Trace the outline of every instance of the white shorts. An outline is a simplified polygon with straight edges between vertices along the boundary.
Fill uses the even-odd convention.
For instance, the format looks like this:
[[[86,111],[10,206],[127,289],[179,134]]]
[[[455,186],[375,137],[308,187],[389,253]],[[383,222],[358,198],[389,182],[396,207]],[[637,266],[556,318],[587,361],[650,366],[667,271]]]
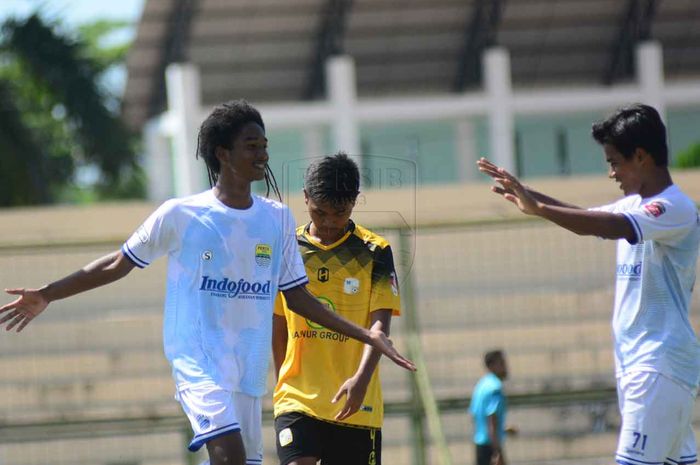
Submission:
[[[618,445],[615,458],[617,463],[623,465],[685,465],[697,462],[697,456],[695,439],[691,424],[695,394],[692,389],[658,373],[650,372],[631,372],[618,379],[618,398],[622,422]]]
[[[246,465],[261,465],[263,456],[262,431],[262,414],[261,399],[238,392],[227,391],[215,385],[208,385],[183,389],[177,392],[175,397],[180,403],[191,424],[194,434],[193,438],[188,447],[190,451],[197,451],[210,440],[224,434],[240,431],[246,453]]]

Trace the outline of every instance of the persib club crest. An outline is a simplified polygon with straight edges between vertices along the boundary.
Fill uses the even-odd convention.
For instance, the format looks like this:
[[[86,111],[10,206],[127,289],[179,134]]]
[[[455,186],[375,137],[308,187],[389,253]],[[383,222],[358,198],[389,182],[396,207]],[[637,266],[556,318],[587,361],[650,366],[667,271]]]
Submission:
[[[272,250],[270,246],[266,244],[257,244],[255,252],[255,260],[258,265],[264,267],[268,267],[271,262],[271,258]]]

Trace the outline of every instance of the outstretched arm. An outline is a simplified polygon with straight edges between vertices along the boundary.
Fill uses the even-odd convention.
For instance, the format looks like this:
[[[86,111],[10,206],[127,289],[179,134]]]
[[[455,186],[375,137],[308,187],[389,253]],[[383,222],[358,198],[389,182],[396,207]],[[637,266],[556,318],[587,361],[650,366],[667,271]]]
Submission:
[[[369,345],[365,345],[362,358],[356,372],[352,377],[345,381],[332,400],[333,404],[338,401],[345,395],[347,396],[344,406],[336,416],[335,420],[344,420],[358,411],[364,399],[368,385],[380,359],[381,353]],[[388,336],[390,332],[390,324],[392,313],[392,309],[382,309],[371,312],[371,328],[383,332]]]
[[[288,339],[286,317],[282,315],[273,314],[272,347],[273,359],[276,377],[279,380],[279,373],[285,358]]]
[[[631,242],[636,241],[636,235],[632,226],[625,216],[621,214],[599,211],[591,211],[572,206],[538,193],[534,194],[531,190],[522,185],[519,179],[504,169],[496,166],[482,158],[477,163],[480,170],[493,178],[501,186],[493,186],[492,190],[514,204],[525,214],[539,216],[575,233],[581,235],[593,235],[609,239],[626,239]]]
[[[411,371],[415,371],[415,365],[398,352],[384,332],[373,328],[369,329],[363,328],[330,311],[303,286],[298,286],[283,292],[289,308],[303,317],[308,318],[328,328],[346,335],[352,338],[371,345],[388,357],[396,364]]]
[[[92,289],[105,285],[126,276],[134,267],[133,263],[129,260],[118,250],[94,261],[83,268],[61,279],[37,289],[16,288],[5,290],[8,294],[20,296],[13,301],[0,308],[0,314],[6,313],[0,320],[0,325],[7,323],[6,330],[11,330],[17,326],[17,332],[22,331],[27,324],[44,310],[51,301],[62,299]]]

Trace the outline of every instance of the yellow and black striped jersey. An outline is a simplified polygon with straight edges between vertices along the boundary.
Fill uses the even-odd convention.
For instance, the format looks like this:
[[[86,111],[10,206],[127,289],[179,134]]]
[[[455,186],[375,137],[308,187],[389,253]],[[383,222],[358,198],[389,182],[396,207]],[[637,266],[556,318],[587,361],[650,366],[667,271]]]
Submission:
[[[382,309],[390,309],[393,315],[400,315],[400,299],[397,279],[390,245],[384,238],[351,222],[347,232],[333,244],[323,245],[308,234],[308,225],[297,228],[297,240],[309,280],[308,289],[330,309],[360,326],[369,327],[371,321],[370,312]],[[274,416],[293,411],[302,412],[321,419],[332,421],[344,403],[331,404],[331,400],[342,384],[356,372],[362,358],[364,344],[323,327],[290,311],[286,305],[283,295],[279,294],[275,307],[275,314],[285,316],[287,322],[288,340],[285,358],[274,394]],[[377,367],[371,379],[363,404],[359,411],[343,422],[351,425],[380,428],[383,420],[383,401]]]

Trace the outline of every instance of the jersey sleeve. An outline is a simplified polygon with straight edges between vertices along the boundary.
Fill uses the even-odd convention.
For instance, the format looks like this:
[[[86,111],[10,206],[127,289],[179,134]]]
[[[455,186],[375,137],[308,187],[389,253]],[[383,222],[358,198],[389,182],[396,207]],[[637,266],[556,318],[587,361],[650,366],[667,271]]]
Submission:
[[[588,211],[612,213],[625,216],[626,219],[630,224],[635,231],[635,235],[636,237],[632,244],[637,244],[640,240],[634,222],[628,217],[624,213],[630,204],[630,197],[626,197],[613,203],[597,207],[589,208]],[[599,235],[598,237],[602,239]]]
[[[122,246],[122,253],[136,266],[140,268],[144,268],[149,265],[156,259],[168,253],[177,246],[177,237],[175,233],[173,208],[174,204],[171,200],[163,204],[147,218],[143,224],[138,228]]]
[[[289,208],[285,207],[284,212],[282,229],[284,236],[282,241],[283,245],[283,257],[278,284],[279,290],[283,291],[309,283],[306,273],[301,255],[299,251],[296,236],[296,227],[294,219]]]
[[[616,212],[618,208],[619,202],[614,203],[601,206],[588,208],[588,211],[598,211],[603,212],[614,213]]]
[[[391,247],[387,245],[382,248],[377,247],[375,251],[372,272],[372,286],[370,298],[370,312],[382,309],[391,309],[393,315],[400,315],[400,295],[398,281],[395,269]]]
[[[680,201],[675,203],[673,199],[658,197],[649,202],[621,213],[631,221],[637,237],[637,243],[646,240],[653,240],[661,242],[673,242],[678,238],[683,236],[693,228],[698,223],[698,212],[696,206]]]
[[[486,416],[490,416],[496,414],[501,408],[504,402],[504,397],[501,389],[494,389],[485,396],[484,401],[484,412]]]

